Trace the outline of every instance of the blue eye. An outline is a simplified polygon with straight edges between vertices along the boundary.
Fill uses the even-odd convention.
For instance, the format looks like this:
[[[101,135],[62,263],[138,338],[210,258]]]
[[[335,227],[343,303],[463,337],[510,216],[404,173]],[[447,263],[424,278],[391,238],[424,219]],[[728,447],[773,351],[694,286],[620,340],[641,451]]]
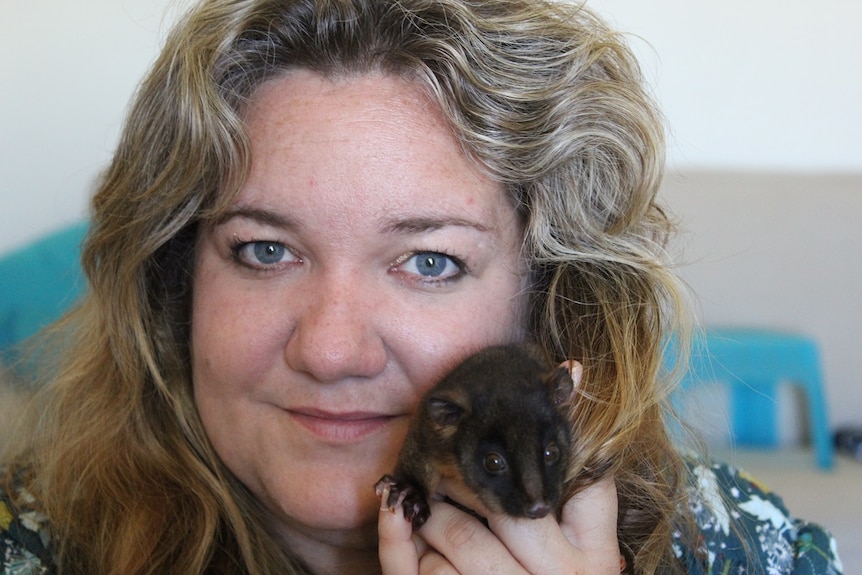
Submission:
[[[410,273],[416,274],[424,278],[441,279],[451,279],[460,275],[463,271],[463,265],[453,257],[437,252],[417,252],[407,259],[403,265],[403,271]]]
[[[417,254],[415,264],[418,272],[422,275],[434,277],[440,276],[446,269],[450,262],[448,258],[439,254],[432,253]]]
[[[256,260],[261,263],[266,264],[271,264],[278,263],[283,257],[286,250],[282,245],[272,242],[256,242],[251,245]]]
[[[238,243],[233,249],[235,256],[242,264],[254,267],[271,267],[281,263],[297,261],[298,259],[282,243],[271,241],[251,241]]]

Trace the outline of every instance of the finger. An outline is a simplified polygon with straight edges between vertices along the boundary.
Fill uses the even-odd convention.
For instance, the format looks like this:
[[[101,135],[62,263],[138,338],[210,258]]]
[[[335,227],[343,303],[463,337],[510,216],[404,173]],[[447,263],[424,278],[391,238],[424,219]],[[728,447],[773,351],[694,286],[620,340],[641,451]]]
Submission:
[[[379,541],[378,554],[383,575],[419,575],[419,555],[416,545],[413,540],[412,524],[403,517],[400,506],[391,510],[385,503],[389,497],[389,486],[384,486],[380,495],[381,499],[381,506],[378,518],[378,535]]]
[[[417,534],[431,547],[445,557],[446,561],[459,573],[491,573],[503,575],[526,575],[526,572],[498,538],[477,518],[446,503],[434,501],[431,505],[431,515],[428,521]]]
[[[550,515],[540,519],[517,518],[501,513],[493,513],[479,500],[478,496],[459,482],[445,482],[441,485],[446,489],[448,495],[460,503],[476,511],[482,516],[487,518],[490,529],[519,563],[531,573],[538,574],[559,572],[561,565],[570,566],[576,564],[577,558],[577,550],[572,548],[572,544],[562,532],[555,518]]]
[[[586,562],[585,556],[568,540],[553,517],[549,516],[540,519],[518,518],[505,515],[493,515],[488,519],[490,528],[500,539],[512,555],[525,570],[534,575],[546,575],[562,573],[577,573],[586,572],[576,568]]]
[[[568,540],[577,548],[584,551],[590,558],[591,563],[599,573],[619,573],[624,564],[620,553],[617,532],[618,499],[615,482],[612,476],[603,478],[574,496],[564,505],[561,522],[561,529]]]
[[[421,575],[458,575],[458,573],[452,564],[442,555],[435,551],[431,550],[421,556],[419,564],[419,571]]]
[[[615,482],[612,476],[603,478],[574,496],[564,505],[561,524],[562,531],[571,542],[576,546],[583,549],[594,549],[611,547],[611,541],[618,552],[618,545],[616,537],[617,523],[617,511],[618,501]]]
[[[450,497],[487,518],[489,526],[496,542],[502,542],[506,554],[510,555],[527,572],[537,575],[556,573],[571,573],[574,567],[586,561],[563,533],[555,518],[550,516],[540,519],[517,518],[501,513],[493,513],[479,500],[478,496],[459,482],[444,482],[441,486]],[[483,526],[482,532],[488,533]]]
[[[531,574],[538,575],[566,572],[605,573],[620,573],[620,556],[616,530],[617,504],[616,490],[613,478],[606,478],[589,487],[566,503],[563,513],[562,524],[558,525],[554,518],[549,516],[541,519],[516,518],[504,515],[491,515],[488,519],[491,528],[513,555]]]

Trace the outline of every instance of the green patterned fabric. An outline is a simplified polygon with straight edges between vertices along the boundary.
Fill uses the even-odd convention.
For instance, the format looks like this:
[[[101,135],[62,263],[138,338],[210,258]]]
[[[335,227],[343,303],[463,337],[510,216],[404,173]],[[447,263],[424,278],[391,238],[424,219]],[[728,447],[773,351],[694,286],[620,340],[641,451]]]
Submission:
[[[39,511],[36,499],[23,487],[20,475],[5,476],[9,484],[0,487],[0,575],[38,575],[54,573],[50,551],[51,539],[47,518]]]
[[[693,465],[691,508],[699,527],[699,540],[695,549],[683,547],[677,537],[673,548],[691,575],[761,574],[768,575],[838,575],[843,571],[834,538],[822,527],[792,517],[777,496],[744,472],[723,464]],[[4,575],[32,575],[54,573],[50,556],[51,540],[47,518],[39,512],[36,500],[18,484],[0,491],[0,572]]]
[[[700,464],[692,466],[692,475],[695,481],[691,488],[690,505],[699,529],[699,540],[695,550],[681,545],[678,533],[674,546],[675,552],[692,575],[758,574],[769,575],[838,575],[844,571],[837,552],[837,544],[831,534],[819,525],[794,518],[785,507],[780,497],[746,472],[724,464],[716,463],[710,465]],[[751,568],[753,562],[759,569]]]

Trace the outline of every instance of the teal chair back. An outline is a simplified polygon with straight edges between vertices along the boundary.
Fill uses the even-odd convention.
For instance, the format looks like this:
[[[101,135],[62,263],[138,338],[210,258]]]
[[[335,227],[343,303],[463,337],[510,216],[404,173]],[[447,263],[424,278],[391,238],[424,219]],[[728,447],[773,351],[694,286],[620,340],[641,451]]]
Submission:
[[[82,222],[59,230],[0,257],[0,358],[9,362],[15,346],[61,316],[83,294],[86,284],[80,262],[82,242],[87,230],[87,222]]]
[[[708,382],[721,382],[730,388],[730,415],[733,445],[774,448],[779,446],[777,412],[778,397],[777,387],[784,384],[792,385],[802,392],[806,402],[809,429],[817,466],[823,469],[832,469],[834,455],[818,346],[812,337],[763,328],[709,328],[692,340],[691,361],[677,396],[677,406],[682,403],[681,393]],[[675,349],[671,344],[669,360],[675,359]]]

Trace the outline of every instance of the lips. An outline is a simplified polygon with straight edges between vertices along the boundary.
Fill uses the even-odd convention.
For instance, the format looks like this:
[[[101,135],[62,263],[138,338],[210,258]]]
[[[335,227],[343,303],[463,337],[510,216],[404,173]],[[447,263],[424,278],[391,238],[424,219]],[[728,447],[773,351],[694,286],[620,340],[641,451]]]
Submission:
[[[397,416],[371,412],[330,412],[313,409],[298,409],[287,411],[298,424],[317,437],[329,442],[340,443],[348,443],[361,440],[383,429],[395,420]]]

